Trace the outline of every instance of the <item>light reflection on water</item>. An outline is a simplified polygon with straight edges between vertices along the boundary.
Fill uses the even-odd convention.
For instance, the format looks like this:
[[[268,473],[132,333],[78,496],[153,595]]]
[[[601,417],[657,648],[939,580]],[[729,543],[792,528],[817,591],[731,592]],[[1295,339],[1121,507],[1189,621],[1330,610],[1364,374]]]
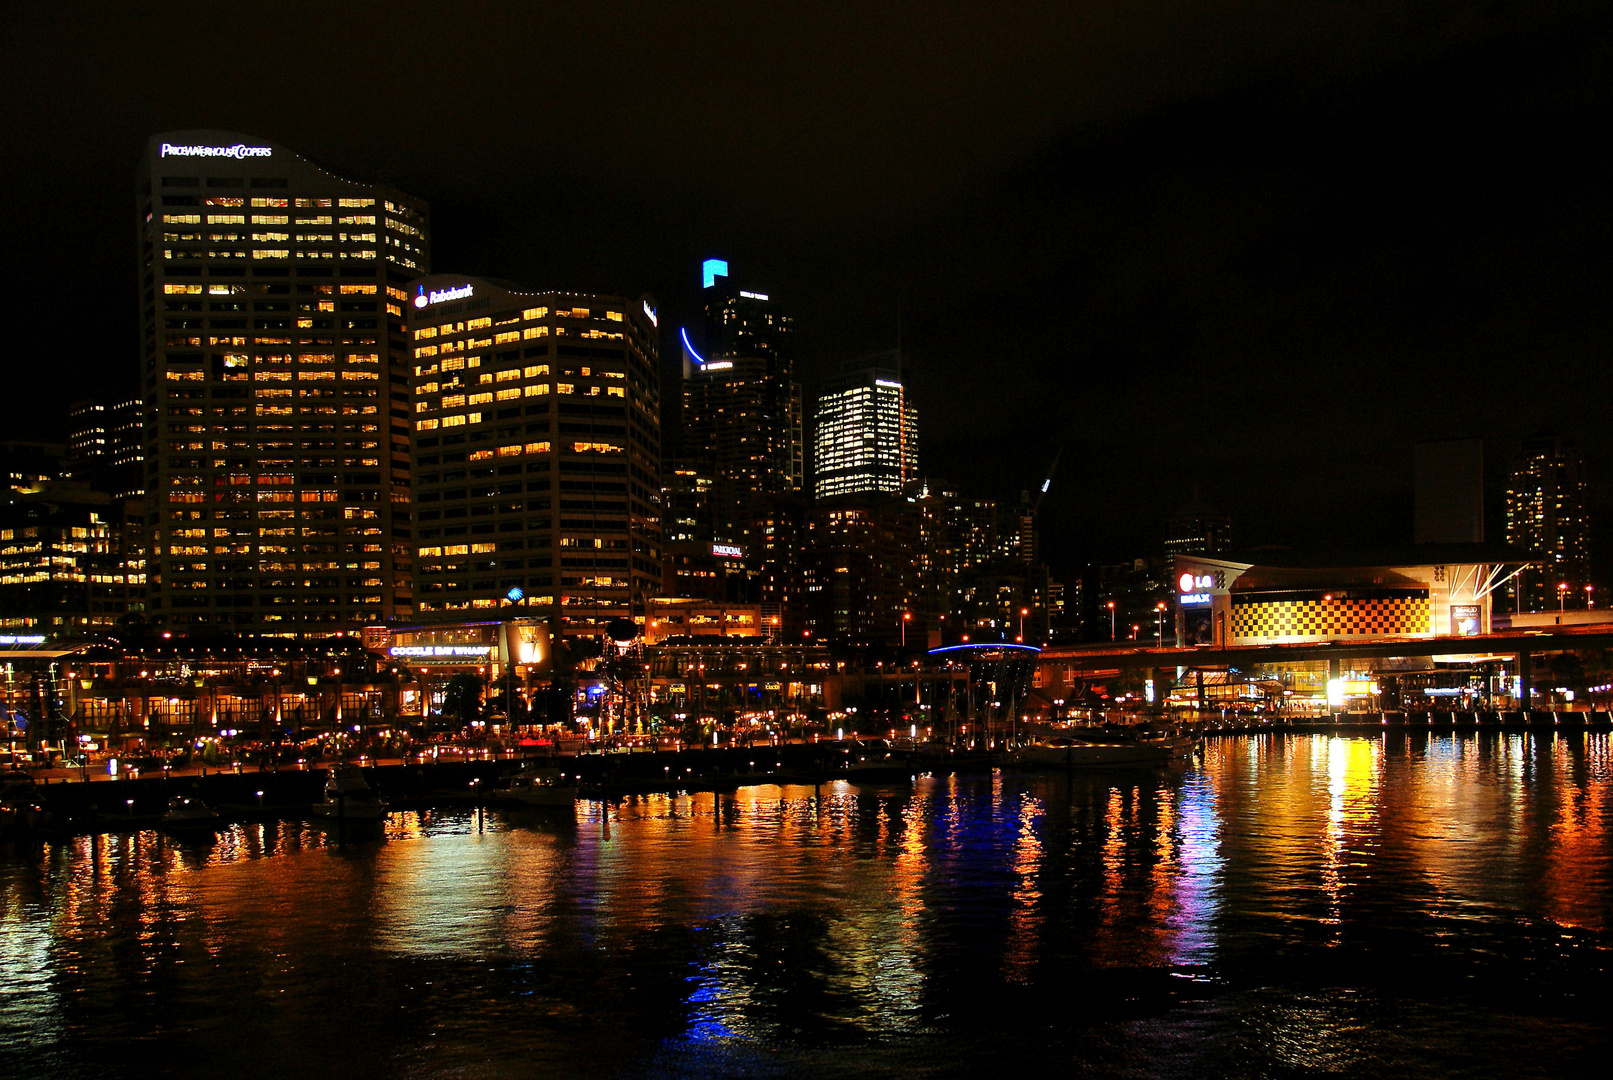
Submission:
[[[1267,1075],[1288,1071],[1567,1074],[1607,1049],[1597,984],[1606,977],[1612,850],[1607,736],[1253,737],[1212,741],[1201,762],[1167,773],[936,777],[894,786],[771,787],[581,803],[563,815],[443,813],[394,814],[381,838],[340,846],[321,829],[301,823],[234,826],[204,849],[148,833],[85,839],[0,860],[0,1076],[163,1075],[198,1057],[245,1076],[403,1076],[580,1074],[967,1073],[1016,1065],[1155,1075]],[[185,1053],[150,1059],[129,1052],[159,1044]]]

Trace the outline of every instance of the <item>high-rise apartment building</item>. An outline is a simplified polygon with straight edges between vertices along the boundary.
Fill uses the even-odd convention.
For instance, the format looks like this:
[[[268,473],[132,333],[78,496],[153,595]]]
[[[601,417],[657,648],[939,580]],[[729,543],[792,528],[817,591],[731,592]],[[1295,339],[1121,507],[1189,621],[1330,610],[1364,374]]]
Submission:
[[[660,452],[658,340],[654,299],[558,292],[516,292],[478,279],[437,275],[409,284],[414,422],[416,576],[420,616],[438,620],[518,604],[530,614],[549,616],[556,632],[595,633],[613,618],[642,616],[646,599],[661,593]]]
[[[1211,556],[1227,553],[1231,546],[1231,521],[1228,515],[1208,507],[1195,498],[1193,502],[1167,520],[1164,547],[1165,568],[1168,576],[1172,575],[1176,557],[1192,555]]]
[[[817,502],[812,507],[805,532],[806,553],[802,575],[806,629],[815,640],[849,646],[898,645],[906,640],[915,647],[923,647],[928,636],[922,608],[918,606],[920,584],[914,554],[919,544],[920,512],[913,502],[894,496],[869,495],[840,497]]]
[[[120,499],[143,495],[144,474],[143,431],[141,401],[135,397],[107,404],[96,400],[81,400],[69,406],[68,464],[75,478],[82,479]]]
[[[1538,557],[1542,564],[1529,566],[1507,585],[1517,611],[1535,611],[1562,606],[1585,606],[1585,587],[1589,582],[1589,519],[1584,465],[1571,440],[1557,437],[1526,438],[1510,469],[1506,498],[1507,544]]]
[[[916,478],[918,461],[917,415],[903,383],[900,352],[892,351],[846,363],[843,375],[829,383],[818,399],[814,445],[814,496],[819,499],[843,495],[901,492],[908,481]]]
[[[151,618],[164,624],[287,634],[340,632],[412,613],[409,481],[408,345],[404,324],[407,281],[429,271],[429,216],[425,202],[380,184],[341,178],[281,146],[226,131],[179,131],[152,137],[138,177],[139,275]]]

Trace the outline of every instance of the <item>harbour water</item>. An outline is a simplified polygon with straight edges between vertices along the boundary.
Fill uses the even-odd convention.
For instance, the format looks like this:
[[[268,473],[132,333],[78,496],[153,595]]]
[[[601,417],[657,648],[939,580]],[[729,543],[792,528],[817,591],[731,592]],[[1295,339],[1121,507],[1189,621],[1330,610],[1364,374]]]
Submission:
[[[1201,758],[1173,771],[924,777],[915,784],[791,786],[578,803],[574,814],[439,812],[394,814],[383,839],[345,845],[302,823],[234,825],[211,847],[190,846],[148,831],[11,851],[0,859],[0,1077],[234,1077],[775,1076],[1604,1076],[1609,1058],[1609,928],[1613,915],[1613,747],[1605,733],[1227,737],[1210,741]]]

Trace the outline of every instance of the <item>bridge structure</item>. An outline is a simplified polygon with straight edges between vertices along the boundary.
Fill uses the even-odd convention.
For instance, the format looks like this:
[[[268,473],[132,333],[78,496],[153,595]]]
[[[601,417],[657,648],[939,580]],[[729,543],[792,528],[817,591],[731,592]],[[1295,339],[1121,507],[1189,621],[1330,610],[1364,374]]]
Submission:
[[[1092,645],[1051,645],[1043,648],[1036,661],[1043,669],[1057,669],[1057,675],[1094,676],[1121,671],[1152,671],[1158,687],[1176,681],[1178,669],[1196,674],[1198,707],[1206,707],[1204,672],[1232,669],[1246,671],[1261,666],[1327,661],[1330,678],[1339,678],[1346,663],[1353,661],[1428,657],[1460,662],[1504,661],[1518,680],[1520,702],[1530,702],[1532,658],[1581,649],[1613,647],[1613,623],[1588,626],[1551,626],[1458,637],[1428,637],[1225,646],[1141,647],[1111,643]],[[1059,680],[1047,678],[1053,671],[1044,671],[1043,686]]]

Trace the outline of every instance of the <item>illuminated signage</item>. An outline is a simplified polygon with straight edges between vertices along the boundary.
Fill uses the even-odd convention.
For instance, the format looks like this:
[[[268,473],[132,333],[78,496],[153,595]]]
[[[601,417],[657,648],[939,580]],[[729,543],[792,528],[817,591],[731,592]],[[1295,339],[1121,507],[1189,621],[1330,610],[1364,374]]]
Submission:
[[[470,283],[462,286],[430,291],[429,295],[422,286],[417,286],[417,295],[413,301],[415,308],[424,308],[430,305],[469,297],[473,295],[473,287]]]
[[[1198,590],[1208,589],[1215,586],[1214,576],[1210,575],[1196,575],[1189,573],[1183,573],[1178,580],[1179,592],[1188,593]]]
[[[1203,592],[1195,592],[1193,593],[1184,593],[1179,596],[1179,604],[1186,606],[1209,604],[1211,601],[1211,594]]]
[[[165,158],[170,156],[181,157],[225,158],[238,159],[249,158],[267,158],[272,156],[272,148],[266,146],[260,147],[237,144],[230,146],[178,146],[163,142],[160,149],[160,157]]]
[[[876,386],[899,389],[902,389],[902,383],[883,379],[875,379]]]
[[[490,655],[493,647],[485,645],[412,645],[408,646],[391,646],[388,651],[389,655],[395,657],[422,659],[483,659]]]
[[[647,301],[642,301],[643,311],[652,324],[652,326],[658,326],[658,316],[656,311]]]
[[[748,298],[758,300],[765,301],[769,300],[769,295],[741,290],[739,295],[744,298]]]
[[[707,259],[702,264],[702,275],[703,287],[709,288],[714,285],[716,277],[728,277],[728,265],[725,260],[717,259]]]
[[[0,645],[37,644],[43,644],[46,639],[43,635],[0,635]]]
[[[704,364],[704,368],[708,371],[732,369],[734,365],[731,361],[715,361]]]
[[[737,558],[742,557],[742,550],[739,546],[714,543],[711,546],[711,553],[715,556],[730,558]]]

